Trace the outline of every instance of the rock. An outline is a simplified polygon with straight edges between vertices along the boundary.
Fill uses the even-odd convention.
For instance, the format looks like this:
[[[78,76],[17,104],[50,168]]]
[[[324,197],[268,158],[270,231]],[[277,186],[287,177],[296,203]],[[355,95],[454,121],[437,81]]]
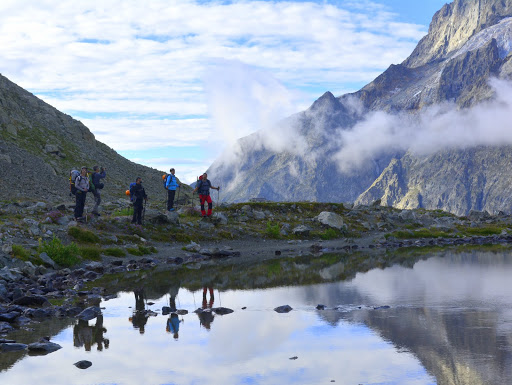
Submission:
[[[93,271],[100,274],[104,273],[105,268],[102,263],[98,262],[92,262],[85,265],[84,268],[88,270]]]
[[[293,229],[293,234],[300,236],[308,236],[310,232],[312,229],[309,227],[305,225],[299,225]]]
[[[15,329],[8,323],[6,322],[0,322],[0,333],[6,333],[11,331]]]
[[[27,349],[27,345],[20,343],[4,343],[0,344],[0,351],[5,353],[8,352],[18,351],[25,350]]]
[[[20,313],[18,312],[13,311],[5,313],[0,313],[0,321],[4,321],[6,322],[13,323],[20,315]]]
[[[2,252],[6,254],[11,254],[12,252],[12,244],[5,244],[3,245],[2,246]]]
[[[317,310],[325,310],[326,306],[321,304],[318,304],[316,307]]]
[[[81,312],[77,317],[81,320],[88,321],[93,319],[100,315],[101,315],[101,310],[99,307],[95,306],[91,306]]]
[[[201,248],[202,247],[198,244],[192,241],[191,242],[190,244],[185,246],[184,248],[186,251],[193,252],[199,252],[199,251]]]
[[[212,308],[212,311],[219,315],[224,315],[229,314],[234,312],[234,310],[228,308],[222,307],[218,307],[216,308]]]
[[[39,257],[43,262],[45,265],[49,266],[54,269],[58,269],[58,265],[57,264],[54,260],[49,257],[47,253],[44,252],[40,254]]]
[[[62,348],[60,345],[55,343],[44,340],[39,342],[29,344],[28,347],[29,352],[35,353],[43,355],[51,353],[58,350]]]
[[[329,227],[335,228],[341,231],[344,227],[344,223],[343,218],[339,215],[335,213],[325,211],[320,213],[316,218],[315,216],[315,220]]]
[[[213,215],[213,218],[216,224],[227,225],[228,221],[228,219],[224,214],[219,212],[215,212]]]
[[[259,220],[264,220],[266,217],[265,213],[261,211],[253,211],[253,215],[254,219]]]
[[[169,315],[167,314],[171,313],[171,308],[168,306],[163,306],[162,309],[162,315]]]
[[[200,221],[199,224],[199,228],[205,230],[209,230],[214,228],[215,227],[213,223],[205,221]]]
[[[27,296],[24,296],[13,301],[14,304],[24,306],[29,306],[46,307],[50,307],[51,305],[47,298],[43,296],[37,295],[31,295]]]
[[[372,308],[375,310],[379,310],[390,309],[390,306],[386,305],[382,306],[380,306]]]
[[[90,361],[85,360],[81,360],[73,364],[74,365],[78,368],[81,369],[86,369],[93,365],[92,364]]]
[[[287,313],[293,310],[289,305],[284,305],[282,306],[281,306],[274,308],[274,312],[275,311],[278,313]]]

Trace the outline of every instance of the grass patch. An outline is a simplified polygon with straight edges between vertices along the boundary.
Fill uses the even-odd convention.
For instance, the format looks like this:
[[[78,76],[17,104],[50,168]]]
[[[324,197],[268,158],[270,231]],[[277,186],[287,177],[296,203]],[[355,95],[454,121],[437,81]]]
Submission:
[[[126,252],[123,249],[119,248],[108,248],[102,251],[106,255],[114,257],[124,257],[126,256]]]
[[[458,229],[462,234],[470,236],[482,236],[499,235],[506,227],[495,225],[488,225],[480,227],[474,227],[457,226]]]
[[[131,207],[127,207],[125,208],[119,209],[114,211],[114,212],[110,215],[114,217],[125,216],[131,216],[133,215],[133,211]]]
[[[386,239],[390,237],[394,237],[398,239],[406,239],[429,238],[438,238],[442,237],[447,238],[454,237],[454,233],[433,229],[422,228],[413,231],[407,230],[400,230],[389,233],[385,235]]]
[[[82,257],[83,258],[88,260],[99,261],[101,260],[101,250],[99,247],[91,246],[85,246],[83,247],[79,247],[79,253]]]
[[[327,228],[325,231],[319,234],[320,238],[324,240],[328,240],[340,238],[342,235],[340,231],[333,228]]]
[[[38,249],[39,253],[45,252],[47,255],[59,265],[63,266],[68,267],[72,266],[76,264],[80,261],[79,254],[79,250],[78,246],[74,243],[67,245],[63,245],[59,238],[54,237],[49,241],[40,242]]]
[[[70,227],[68,231],[68,235],[69,235],[79,242],[86,243],[99,243],[100,239],[97,235],[92,232],[88,230],[82,229],[78,227],[74,226],[75,227]]]

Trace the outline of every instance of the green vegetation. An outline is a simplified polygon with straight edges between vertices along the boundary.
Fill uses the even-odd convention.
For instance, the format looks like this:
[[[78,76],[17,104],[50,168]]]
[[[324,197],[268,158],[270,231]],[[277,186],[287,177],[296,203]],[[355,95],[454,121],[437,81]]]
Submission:
[[[438,238],[442,237],[447,238],[453,237],[456,235],[452,232],[448,232],[430,228],[429,229],[425,228],[421,228],[413,231],[409,230],[400,230],[389,233],[385,235],[386,238],[393,237],[400,239],[407,239],[428,238]]]
[[[133,215],[133,210],[131,207],[127,207],[125,208],[119,209],[114,211],[111,215],[112,217],[129,216]]]
[[[101,260],[101,250],[99,247],[93,246],[82,246],[84,247],[79,247],[79,253],[82,257],[83,258],[88,260],[99,261]]]
[[[30,251],[26,250],[26,249],[19,245],[12,245],[12,252],[13,256],[21,260],[25,261],[29,261],[30,259],[31,254]]]
[[[457,226],[458,230],[463,234],[469,236],[485,236],[496,235],[501,234],[502,231],[507,228],[506,226],[492,225],[484,225],[486,226],[479,227]]]
[[[73,266],[80,261],[79,254],[79,249],[75,243],[72,243],[68,245],[63,245],[59,238],[53,237],[51,241],[47,241],[41,242],[39,244],[38,250],[40,253],[44,252],[59,265],[67,267]]]
[[[102,251],[106,255],[114,257],[124,257],[126,256],[126,252],[123,249],[119,248],[108,248]]]
[[[68,233],[69,235],[79,242],[86,243],[99,243],[100,239],[97,235],[90,231],[75,226],[69,228]]]
[[[141,256],[157,252],[157,249],[153,246],[147,247],[140,245],[136,248],[134,247],[130,247],[126,249],[130,254],[137,256]]]
[[[277,239],[281,238],[280,229],[280,227],[278,223],[273,224],[273,223],[269,221],[266,225],[266,235],[267,235],[272,238]]]
[[[327,228],[324,232],[320,233],[320,238],[324,240],[328,240],[340,238],[342,235],[343,234],[339,231],[333,228]]]

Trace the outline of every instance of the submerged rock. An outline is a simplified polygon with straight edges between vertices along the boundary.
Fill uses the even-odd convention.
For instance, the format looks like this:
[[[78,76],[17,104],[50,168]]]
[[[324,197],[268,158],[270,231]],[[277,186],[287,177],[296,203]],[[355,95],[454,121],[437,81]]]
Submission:
[[[42,341],[34,343],[29,344],[28,347],[29,352],[43,355],[51,353],[56,351],[62,348],[60,345],[46,340],[42,340]]]
[[[27,345],[20,343],[4,343],[0,344],[0,352],[9,352],[25,350],[27,349]]]
[[[101,314],[101,310],[99,307],[95,306],[91,306],[81,312],[77,317],[81,320],[87,321],[91,320],[95,318],[99,315]]]
[[[281,306],[274,308],[274,312],[275,311],[279,313],[287,313],[294,309],[288,305],[284,305],[282,306]]]
[[[212,311],[219,315],[224,315],[229,314],[234,312],[234,310],[228,308],[222,307],[218,307],[216,308],[212,308]]]
[[[86,369],[92,366],[92,362],[86,360],[82,360],[72,364],[75,365],[77,368],[82,369]]]

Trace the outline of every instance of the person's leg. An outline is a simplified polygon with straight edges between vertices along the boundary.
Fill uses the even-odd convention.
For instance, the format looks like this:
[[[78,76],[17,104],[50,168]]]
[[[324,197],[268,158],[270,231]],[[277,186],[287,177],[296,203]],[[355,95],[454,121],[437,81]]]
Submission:
[[[206,216],[206,213],[204,205],[205,201],[207,196],[203,195],[199,195],[201,207],[201,216]]]
[[[143,206],[141,203],[141,205],[137,207],[137,224],[142,225],[142,216]]]
[[[80,191],[79,193],[77,190],[76,197],[75,214],[75,218],[83,217],[83,213],[85,204],[86,193]]]
[[[94,194],[95,204],[93,208],[92,213],[98,215],[99,213],[99,206],[101,202],[101,198],[100,191],[97,189]]]
[[[168,199],[168,209],[171,210],[173,209],[174,204],[175,192],[177,191],[173,190],[169,190]]]
[[[136,223],[137,209],[137,207],[134,203],[133,206],[133,214],[131,223]]]
[[[208,211],[207,216],[211,216],[212,214],[212,201],[210,196],[208,195],[206,199],[206,200],[208,203]]]
[[[168,192],[167,208],[168,212],[170,210],[172,206],[171,199],[171,190],[167,190]]]

